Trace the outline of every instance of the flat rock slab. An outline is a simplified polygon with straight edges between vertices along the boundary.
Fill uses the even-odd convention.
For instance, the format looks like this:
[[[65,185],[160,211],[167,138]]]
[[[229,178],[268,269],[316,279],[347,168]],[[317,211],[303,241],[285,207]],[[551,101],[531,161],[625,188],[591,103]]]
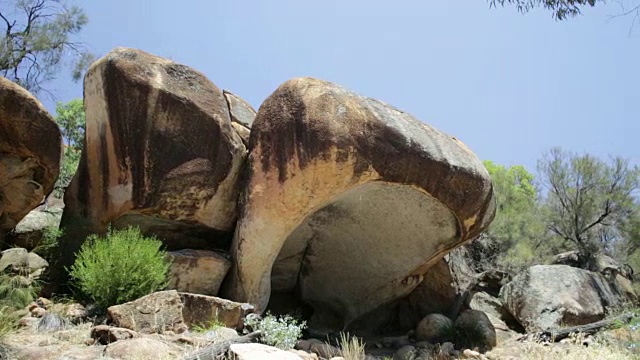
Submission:
[[[62,152],[62,137],[59,129],[53,118],[39,101],[25,89],[3,77],[0,77],[0,200],[0,241],[5,233],[11,230],[33,209],[43,201],[45,195],[49,194],[52,190],[59,173],[59,168]]]
[[[177,291],[173,290],[167,290],[150,294],[133,301],[119,305],[112,306],[107,309],[109,321],[117,327],[121,327],[142,333],[162,333],[166,331],[171,331],[175,333],[182,333],[187,329],[184,323],[184,319],[182,313],[183,307],[181,299]]]
[[[408,295],[422,280],[425,273],[448,252],[481,233],[492,221],[495,209],[491,180],[480,160],[460,141],[381,101],[363,97],[335,84],[312,78],[297,78],[285,82],[263,102],[252,125],[248,162],[240,208],[239,223],[231,249],[235,260],[222,294],[233,300],[255,304],[259,312],[264,311],[273,293],[286,294],[280,298],[296,297],[313,308],[315,314],[308,324],[313,327],[340,330],[358,318],[382,305]]]
[[[183,292],[210,295],[217,295],[220,286],[231,266],[231,262],[228,258],[217,252],[204,250],[183,249],[178,251],[170,252],[166,255],[171,262],[170,277],[168,288]]]

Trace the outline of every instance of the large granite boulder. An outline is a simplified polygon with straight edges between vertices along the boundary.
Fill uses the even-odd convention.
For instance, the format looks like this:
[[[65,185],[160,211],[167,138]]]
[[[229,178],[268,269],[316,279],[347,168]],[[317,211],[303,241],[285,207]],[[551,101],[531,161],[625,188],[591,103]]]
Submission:
[[[611,281],[600,274],[565,265],[536,265],[513,278],[513,280],[502,288],[500,295],[501,300],[505,308],[520,322],[527,332],[541,331],[564,326],[570,326],[587,324],[603,319],[609,307],[620,305],[629,300],[624,293],[618,291],[615,286],[611,286]]]
[[[62,139],[60,131],[54,120],[41,103],[25,89],[5,78],[0,77],[0,241],[3,241],[6,233],[14,228],[28,213],[42,202],[45,196],[51,192],[59,173],[59,167],[62,154]]]
[[[146,234],[160,228],[158,236],[170,251],[185,248],[179,235],[187,233],[186,240],[191,248],[214,248],[223,245],[217,240],[221,234],[230,234],[235,226],[238,190],[238,178],[247,152],[242,140],[232,126],[228,104],[221,90],[197,70],[135,49],[117,48],[91,65],[84,79],[84,101],[86,116],[85,144],[78,170],[65,193],[65,209],[61,223],[66,235],[61,243],[61,262],[57,267],[69,266],[74,260],[73,256],[89,233],[104,231],[110,222],[115,229],[138,225]]]
[[[461,142],[380,101],[360,96],[335,84],[312,78],[298,78],[285,82],[263,102],[252,125],[248,159],[238,225],[232,246],[235,261],[224,287],[225,294],[233,300],[254,303],[260,312],[265,310],[273,293],[290,294],[311,308],[310,326],[317,328],[342,329],[360,316],[382,305],[407,295],[421,282],[428,270],[448,252],[478,235],[490,224],[495,212],[495,204],[489,175],[479,159]]]

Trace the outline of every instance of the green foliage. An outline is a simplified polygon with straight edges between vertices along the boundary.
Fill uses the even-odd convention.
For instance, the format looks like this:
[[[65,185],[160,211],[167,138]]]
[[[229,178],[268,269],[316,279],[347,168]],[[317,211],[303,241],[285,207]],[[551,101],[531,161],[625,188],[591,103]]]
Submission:
[[[579,15],[581,12],[581,8],[589,6],[594,7],[597,1],[595,0],[489,0],[490,5],[493,6],[499,5],[503,7],[505,3],[515,6],[519,12],[526,13],[538,7],[543,7],[552,12],[555,19],[562,20]],[[602,3],[605,1],[601,0],[599,1]]]
[[[83,101],[82,99],[75,99],[65,103],[58,102],[56,105],[56,115],[55,120],[60,128],[65,144],[64,154],[61,163],[60,174],[54,186],[54,195],[58,198],[62,198],[64,192],[71,181],[77,169],[84,144],[84,135],[86,123]]]
[[[277,317],[268,313],[261,319],[252,317],[248,317],[245,321],[246,326],[250,327],[254,330],[261,330],[261,339],[264,344],[277,347],[285,350],[292,349],[295,345],[297,341],[302,335],[302,330],[307,326],[305,321],[299,322],[289,315]]]
[[[84,49],[83,44],[73,41],[73,37],[79,33],[88,22],[88,18],[82,9],[76,6],[68,6],[64,0],[15,0],[11,7],[5,2],[0,10],[0,67],[0,75],[14,81],[35,94],[43,89],[42,84],[53,79],[67,59],[72,61],[72,77],[76,80],[80,79],[83,71],[91,61],[92,55]]]
[[[55,250],[57,248],[59,239],[63,234],[63,230],[56,226],[46,226],[43,230],[41,241],[37,245],[32,251],[33,252],[39,255],[48,261],[51,261]]]
[[[541,242],[541,236],[545,231],[538,207],[538,192],[534,182],[534,176],[521,166],[504,167],[489,161],[483,161],[485,166],[491,176],[497,205],[495,218],[485,233],[469,247],[479,266],[479,272],[493,268],[501,268],[508,271],[517,271],[526,266],[530,265],[533,260],[533,255]]]
[[[163,288],[167,285],[170,264],[166,259],[166,252],[161,249],[162,243],[154,237],[144,237],[138,228],[130,227],[124,230],[109,230],[105,238],[94,235],[89,236],[81,248],[73,265],[70,270],[70,275],[77,288],[100,308],[106,308],[112,305],[128,302]]]
[[[219,328],[225,327],[225,324],[219,320],[219,318],[216,313],[212,318],[208,320],[201,323],[198,323],[192,326],[192,330],[197,333],[205,333],[209,331],[213,331]]]
[[[39,284],[34,280],[29,279],[28,276],[8,274],[0,274],[0,307],[7,307],[11,309],[23,309],[36,299],[40,290]]]
[[[545,222],[549,230],[559,238],[574,244],[581,256],[581,260],[585,265],[599,252],[611,252],[614,244],[623,241],[628,231],[633,231],[628,219],[637,211],[637,204],[633,194],[640,186],[640,167],[629,167],[629,161],[620,157],[612,158],[609,163],[587,154],[579,155],[564,151],[559,148],[553,148],[538,161],[538,169],[541,175],[541,180],[548,191],[543,207]]]
[[[14,310],[12,308],[5,306],[0,306],[0,339],[6,335],[14,331],[18,328],[18,321],[17,317],[12,314]]]

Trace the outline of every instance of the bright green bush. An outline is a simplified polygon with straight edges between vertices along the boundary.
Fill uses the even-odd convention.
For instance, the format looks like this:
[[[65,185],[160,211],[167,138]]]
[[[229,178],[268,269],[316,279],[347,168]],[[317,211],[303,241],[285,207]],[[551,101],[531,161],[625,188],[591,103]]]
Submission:
[[[73,265],[70,270],[70,275],[75,285],[79,290],[99,307],[104,309],[110,306],[134,300],[147,294],[163,289],[167,284],[170,264],[166,259],[166,252],[161,249],[162,243],[154,237],[144,237],[138,228],[130,227],[124,230],[109,230],[106,237],[100,237],[96,235],[89,236],[81,248]]]

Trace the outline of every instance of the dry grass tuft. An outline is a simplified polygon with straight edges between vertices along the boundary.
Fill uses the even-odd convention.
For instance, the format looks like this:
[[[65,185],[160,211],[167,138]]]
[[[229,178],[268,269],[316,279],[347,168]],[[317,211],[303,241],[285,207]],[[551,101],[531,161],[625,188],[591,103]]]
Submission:
[[[342,333],[340,335],[340,340],[341,356],[346,360],[365,360],[365,347],[363,342],[359,338],[355,337],[350,337],[348,334]]]

